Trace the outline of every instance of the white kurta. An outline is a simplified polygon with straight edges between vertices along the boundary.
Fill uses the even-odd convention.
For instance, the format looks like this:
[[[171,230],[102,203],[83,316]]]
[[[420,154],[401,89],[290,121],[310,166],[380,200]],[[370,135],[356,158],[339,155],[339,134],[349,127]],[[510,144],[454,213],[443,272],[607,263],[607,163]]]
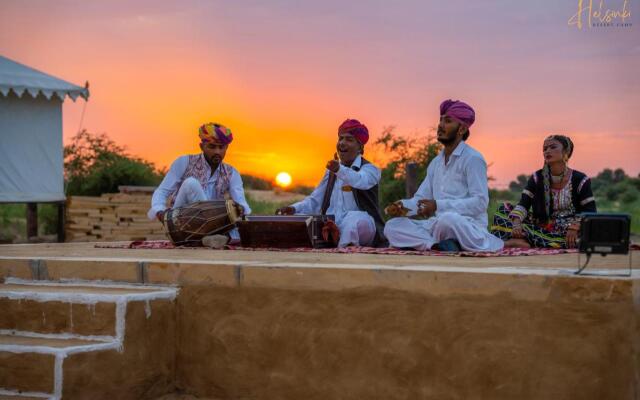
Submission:
[[[351,167],[341,165],[337,175],[335,184],[331,195],[330,204],[326,214],[335,216],[336,224],[340,231],[339,247],[350,245],[368,246],[372,244],[375,236],[376,230],[374,219],[366,212],[359,209],[352,191],[344,191],[343,187],[349,186],[354,189],[367,190],[378,184],[381,176],[380,170],[371,163],[362,165],[362,159],[359,155],[354,161]],[[320,183],[311,194],[301,201],[292,205],[295,209],[297,214],[320,214],[324,195],[327,185],[330,172],[327,169]],[[357,172],[354,167],[359,168]]]
[[[188,166],[189,156],[185,155],[178,158],[171,166],[168,172],[161,183],[155,191],[152,197],[152,203],[147,215],[150,220],[155,219],[157,212],[167,210],[166,204],[168,197],[173,193],[186,170]],[[219,168],[211,175],[210,168],[207,163],[206,167],[209,172],[209,178],[206,186],[204,190],[196,178],[186,178],[179,189],[174,203],[174,207],[178,207],[198,201],[209,200],[224,200],[224,198],[219,198],[216,193],[215,184],[219,175]],[[229,182],[229,193],[232,200],[241,205],[244,209],[245,214],[249,215],[251,211],[245,197],[241,176],[235,168],[227,164],[232,170]],[[232,239],[239,239],[236,228],[231,233]]]
[[[437,208],[436,215],[426,220],[416,220],[405,217],[393,218],[387,222],[384,232],[391,246],[403,248],[408,247],[420,250],[429,250],[437,242],[447,239],[458,239],[463,250],[474,251],[497,251],[503,248],[503,242],[487,231],[487,207],[489,202],[486,163],[482,155],[462,141],[452,153],[446,165],[444,151],[434,158],[427,168],[427,174],[413,198],[402,200],[403,205],[411,210],[407,216],[416,215],[418,201],[424,199],[436,200]]]

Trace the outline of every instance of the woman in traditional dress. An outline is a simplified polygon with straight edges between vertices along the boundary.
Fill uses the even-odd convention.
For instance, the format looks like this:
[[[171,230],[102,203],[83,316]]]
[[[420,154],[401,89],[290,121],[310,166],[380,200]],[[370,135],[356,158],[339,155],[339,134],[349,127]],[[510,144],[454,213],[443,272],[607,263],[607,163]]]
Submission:
[[[569,168],[568,161],[573,153],[574,145],[570,138],[562,135],[551,135],[545,139],[543,146],[544,166],[530,177],[518,203],[515,207],[508,203],[501,205],[494,217],[494,222],[491,230],[493,234],[505,241],[505,247],[573,248],[577,246],[577,240],[580,227],[580,212],[596,212],[596,204],[592,193],[590,179],[583,173]]]

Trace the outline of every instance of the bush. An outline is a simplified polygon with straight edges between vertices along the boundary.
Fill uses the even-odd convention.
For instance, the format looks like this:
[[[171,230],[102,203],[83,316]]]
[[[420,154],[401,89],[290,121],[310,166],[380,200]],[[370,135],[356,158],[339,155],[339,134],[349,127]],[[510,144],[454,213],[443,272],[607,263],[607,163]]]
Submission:
[[[517,176],[516,181],[514,181],[510,182],[509,186],[509,190],[516,193],[521,193],[524,188],[525,188],[529,178],[529,176],[524,174],[522,174]]]
[[[383,131],[382,135],[374,144],[381,147],[385,154],[391,155],[391,158],[386,166],[381,170],[381,178],[379,186],[379,203],[382,208],[394,201],[401,199],[406,198],[406,173],[405,168],[408,162],[415,162],[417,165],[417,181],[418,185],[424,180],[428,164],[437,156],[443,146],[435,140],[435,137],[431,136],[419,138],[409,138],[393,133],[394,127],[388,127]]]
[[[269,181],[265,179],[261,178],[255,176],[242,174],[241,176],[243,183],[245,189],[262,190],[270,190],[273,188],[273,184]]]
[[[631,202],[636,200],[629,200],[633,198],[634,194],[636,196],[638,195],[638,191],[633,183],[629,179],[615,183],[610,183],[609,185],[600,187],[595,193],[596,197],[604,197],[610,201],[618,201]],[[628,200],[624,201],[622,197],[626,197]]]
[[[294,193],[300,193],[298,194],[308,195],[312,193],[315,188],[315,187],[308,186],[304,185],[294,185],[296,186],[289,187],[285,189],[282,190],[284,191]]]
[[[116,193],[119,185],[148,186],[157,186],[162,179],[163,171],[156,170],[154,164],[140,158],[128,155],[125,148],[119,146],[104,134],[96,135],[83,130],[72,138],[72,143],[64,147],[64,158],[66,189],[67,195],[78,195],[97,196],[103,193]]]
[[[620,197],[620,199],[623,203],[628,204],[634,203],[639,197],[640,199],[640,193],[635,187],[631,187],[624,191]]]

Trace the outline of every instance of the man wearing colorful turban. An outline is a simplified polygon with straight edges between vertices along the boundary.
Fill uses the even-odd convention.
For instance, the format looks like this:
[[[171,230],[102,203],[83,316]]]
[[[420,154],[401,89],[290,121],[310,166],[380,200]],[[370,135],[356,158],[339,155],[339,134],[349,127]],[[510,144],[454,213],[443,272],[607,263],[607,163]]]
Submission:
[[[391,246],[402,248],[408,247],[423,251],[428,250],[453,251],[497,251],[503,249],[503,242],[488,232],[487,227],[488,186],[486,162],[481,154],[466,143],[470,133],[469,128],[475,121],[475,113],[472,107],[462,101],[446,100],[440,105],[440,120],[437,132],[437,139],[443,146],[443,150],[429,163],[426,176],[413,198],[398,201],[389,205],[384,211],[393,218],[388,221],[384,232]],[[407,218],[414,215],[423,219]]]
[[[369,141],[368,127],[354,119],[346,119],[338,129],[338,139],[334,159],[327,161],[325,173],[320,183],[310,195],[301,201],[290,206],[279,209],[277,214],[326,214],[335,216],[335,224],[332,237],[339,247],[352,246],[386,246],[386,240],[383,235],[384,223],[378,205],[378,185],[381,175],[380,170],[363,157],[365,144]]]
[[[223,162],[228,147],[233,140],[233,136],[230,129],[218,123],[208,123],[201,126],[198,130],[200,142],[199,146],[203,153],[192,155],[184,155],[175,160],[160,185],[155,191],[152,198],[152,206],[148,213],[150,219],[157,218],[161,221],[167,208],[180,207],[198,201],[232,199],[241,213],[250,214],[251,210],[245,198],[241,176],[235,168]],[[239,239],[239,234],[235,230],[231,232],[231,239]]]

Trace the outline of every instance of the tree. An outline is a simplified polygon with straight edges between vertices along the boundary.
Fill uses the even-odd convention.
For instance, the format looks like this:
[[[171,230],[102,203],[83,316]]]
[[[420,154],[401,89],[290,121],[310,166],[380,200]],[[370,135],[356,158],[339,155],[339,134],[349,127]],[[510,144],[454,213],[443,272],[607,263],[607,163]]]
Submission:
[[[154,164],[138,157],[130,156],[124,147],[118,145],[105,134],[93,134],[83,130],[73,137],[71,143],[64,147],[64,158],[66,193],[70,195],[84,195],[95,196],[105,193],[117,192],[120,185],[155,186],[159,184],[165,172],[156,169]]]
[[[621,182],[627,178],[627,176],[624,170],[620,168],[619,168],[614,171],[613,172],[613,182]]]
[[[406,173],[405,169],[407,162],[414,162],[418,164],[418,183],[425,179],[427,167],[431,160],[436,157],[442,148],[441,144],[436,141],[434,136],[425,136],[418,138],[409,138],[405,136],[395,134],[393,125],[385,128],[381,136],[373,145],[380,147],[388,158],[387,165],[381,170],[381,180],[379,186],[379,203],[383,207],[390,203],[399,199],[405,198]]]
[[[509,190],[513,192],[520,193],[521,193],[524,188],[525,188],[529,178],[529,176],[524,174],[521,174],[517,176],[516,181],[511,181],[509,185]]]

